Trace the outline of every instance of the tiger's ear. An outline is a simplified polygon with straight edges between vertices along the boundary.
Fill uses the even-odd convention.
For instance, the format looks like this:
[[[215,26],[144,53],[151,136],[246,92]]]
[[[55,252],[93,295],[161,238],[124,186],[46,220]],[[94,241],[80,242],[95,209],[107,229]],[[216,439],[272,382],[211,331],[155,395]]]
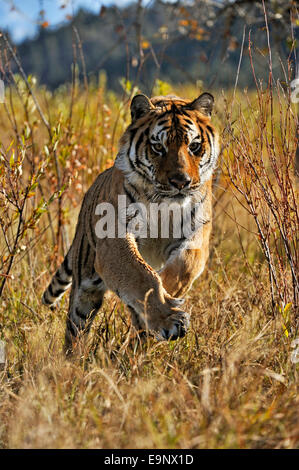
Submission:
[[[209,93],[204,93],[199,96],[199,97],[189,104],[187,105],[188,109],[192,109],[196,110],[209,117],[211,116],[213,107],[214,105],[214,97]]]
[[[136,121],[138,119],[148,113],[153,107],[148,97],[142,94],[137,94],[133,99],[131,103],[131,114],[132,122]]]

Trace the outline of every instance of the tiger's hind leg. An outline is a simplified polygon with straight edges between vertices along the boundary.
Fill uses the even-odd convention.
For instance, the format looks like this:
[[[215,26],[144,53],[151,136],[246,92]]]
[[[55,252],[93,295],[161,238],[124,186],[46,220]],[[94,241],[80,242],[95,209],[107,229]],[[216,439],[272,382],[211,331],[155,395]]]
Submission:
[[[65,352],[68,353],[72,352],[79,339],[89,332],[93,320],[102,304],[105,292],[105,287],[103,282],[99,276],[95,273],[92,277],[82,279],[81,283],[78,287],[76,284],[76,279],[73,283],[70,296],[69,308],[66,326],[65,341]]]

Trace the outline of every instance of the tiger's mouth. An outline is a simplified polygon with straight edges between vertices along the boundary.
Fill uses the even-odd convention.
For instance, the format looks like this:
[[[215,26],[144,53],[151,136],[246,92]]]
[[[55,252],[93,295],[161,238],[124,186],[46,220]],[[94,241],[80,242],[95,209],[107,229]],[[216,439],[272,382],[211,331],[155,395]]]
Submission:
[[[190,196],[199,191],[201,185],[198,183],[192,185],[187,188],[185,188],[179,189],[169,185],[164,185],[160,183],[156,183],[155,188],[158,194],[162,197],[175,198],[182,199]]]
[[[152,198],[153,202],[161,201],[167,199],[171,199],[172,201],[176,201],[182,203],[200,191],[200,184],[195,184],[187,188],[182,189],[178,189],[167,185],[155,184],[155,188],[156,190]]]

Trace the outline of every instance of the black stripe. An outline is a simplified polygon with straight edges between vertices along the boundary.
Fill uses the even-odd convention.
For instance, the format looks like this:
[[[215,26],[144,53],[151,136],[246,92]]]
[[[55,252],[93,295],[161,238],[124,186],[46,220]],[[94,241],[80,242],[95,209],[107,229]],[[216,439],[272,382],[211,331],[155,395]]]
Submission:
[[[68,255],[64,258],[63,265],[63,266],[67,275],[70,276],[72,275],[72,271],[70,267],[69,269],[68,262]]]
[[[187,124],[188,123],[184,123],[184,126],[185,130],[192,130],[192,127]]]
[[[183,114],[183,115],[188,117],[189,119],[190,116],[187,112],[187,111],[182,108],[181,107],[181,112],[178,114]]]
[[[78,286],[80,286],[82,277],[81,272],[82,265],[82,261],[83,241],[84,237],[82,236],[81,238],[79,250],[78,257]]]
[[[64,286],[66,286],[70,284],[70,281],[65,281],[60,278],[59,274],[56,274],[56,279],[59,283],[60,284]]]
[[[46,291],[43,297],[44,304],[45,302],[47,305],[51,305],[53,302],[53,301],[48,299],[47,296],[48,296],[48,292]]]
[[[212,128],[208,125],[207,124],[206,128],[212,135],[213,139],[214,137],[214,132]]]
[[[168,110],[163,113],[159,115],[159,119],[160,119],[166,116],[166,115],[170,115],[170,111]]]
[[[55,292],[54,296],[57,297],[58,297],[63,293],[65,292],[65,289],[59,289],[56,291]]]
[[[133,165],[135,171],[145,179],[152,184],[153,182],[151,178],[143,171],[136,165],[131,162]]]
[[[160,125],[158,126],[165,124],[169,122],[168,119],[166,119],[161,121],[159,120],[157,121],[157,125]]]
[[[74,322],[70,319],[68,319],[67,328],[71,333],[73,337],[77,336],[77,332],[78,332],[77,328]]]
[[[93,281],[92,284],[94,285],[98,285],[102,283],[103,282],[101,278],[99,276],[99,278]]]
[[[158,136],[160,136],[161,133],[170,129],[172,127],[170,126],[165,126],[161,129],[160,129],[157,135]],[[155,139],[158,140],[160,139]]]
[[[147,170],[149,169],[149,165],[147,165],[139,158],[138,154],[135,154],[136,160],[136,162],[134,162],[134,165],[137,165],[138,168],[142,167],[146,169]]]
[[[145,164],[139,157],[139,156],[138,152],[140,147],[143,142],[145,137],[143,132],[142,131],[139,137],[135,146],[135,162],[133,162],[134,165],[138,165],[139,168],[140,166],[146,168],[146,170],[148,169],[148,165]]]
[[[203,140],[203,130],[201,126],[202,124],[200,120],[197,120],[197,123],[199,130],[201,140]]]
[[[131,203],[135,203],[136,201],[131,194],[126,188],[124,185],[124,190],[128,198]]]
[[[97,313],[97,310],[101,307],[103,302],[103,298],[102,298],[98,301],[93,303],[93,306],[95,310],[90,313],[89,316],[90,320],[91,318],[92,320]]]
[[[84,260],[84,266],[87,264],[90,252],[90,246],[88,242],[87,244],[87,248]]]
[[[95,225],[92,225],[92,219],[94,218],[89,216],[88,220],[86,224],[87,229],[89,227],[90,234],[92,239],[92,242],[93,246],[92,247],[94,251],[97,243],[97,240],[95,232]],[[95,203],[93,206],[93,214],[95,211]]]
[[[195,207],[193,207],[191,211],[191,228],[192,232],[194,232],[195,226],[195,215],[196,217]]]
[[[76,306],[75,312],[77,316],[81,319],[86,320],[86,315],[84,313],[80,312],[80,311]]]
[[[210,148],[211,150],[212,148],[212,144],[210,135],[207,131],[206,134],[209,142]]]
[[[138,196],[140,196],[138,189],[130,182],[129,185]]]
[[[176,243],[171,244],[170,248],[169,245],[165,250],[165,255],[169,258],[173,252],[174,251],[178,249],[182,244],[183,243],[186,241],[186,236],[185,238],[184,236],[179,239],[178,239]]]
[[[48,288],[48,291],[52,297],[55,297],[55,294],[53,292],[52,283],[51,283]]]
[[[138,150],[144,139],[144,134],[145,133],[141,132],[139,137],[136,143],[135,148],[135,153],[137,157],[138,154]]]
[[[132,161],[130,157],[131,149],[133,142],[133,141],[134,136],[131,141],[129,149],[127,154],[127,158],[128,160],[132,171],[135,171],[150,182],[152,183],[152,181],[146,173],[140,169],[140,168],[136,163]],[[140,165],[142,165],[146,168],[148,167],[140,162],[140,161],[136,152],[136,148],[135,150],[135,155],[136,161],[138,161]]]
[[[193,126],[194,125],[193,121],[187,118],[185,118],[185,122]]]
[[[182,108],[180,108],[173,102],[171,106],[171,111],[174,117],[175,115],[176,114],[180,115],[184,114],[184,112]]]
[[[127,154],[126,153],[127,159],[130,165],[130,169],[133,171],[135,171],[135,167],[130,157],[131,150],[132,144],[134,142],[130,142],[130,144]]]
[[[131,148],[133,141],[135,137],[137,130],[138,132],[138,127],[137,129],[132,129],[130,133],[129,149]]]
[[[180,233],[183,234],[184,233],[183,229],[185,221],[184,222],[184,217],[185,216],[181,217],[181,227],[180,231],[181,229]]]

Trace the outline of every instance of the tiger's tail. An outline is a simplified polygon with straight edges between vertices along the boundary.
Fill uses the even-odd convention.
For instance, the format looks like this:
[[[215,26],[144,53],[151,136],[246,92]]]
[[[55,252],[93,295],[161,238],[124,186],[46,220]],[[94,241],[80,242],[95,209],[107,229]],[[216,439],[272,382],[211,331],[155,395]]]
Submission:
[[[63,295],[70,286],[72,281],[72,252],[71,248],[70,248],[62,263],[52,278],[50,283],[46,290],[44,291],[42,299],[42,303],[50,307],[54,305]]]

